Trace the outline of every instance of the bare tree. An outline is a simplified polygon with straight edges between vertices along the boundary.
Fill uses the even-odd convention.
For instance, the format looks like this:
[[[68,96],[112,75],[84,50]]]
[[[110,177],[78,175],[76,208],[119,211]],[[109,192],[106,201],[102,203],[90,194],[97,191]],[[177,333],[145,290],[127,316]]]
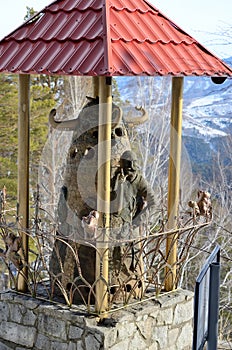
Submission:
[[[148,181],[155,192],[157,199],[157,204],[162,208],[164,208],[167,196],[169,151],[170,131],[171,97],[171,77],[140,77],[134,78],[137,84],[137,89],[133,89],[138,92],[129,99],[132,106],[137,105],[142,105],[148,113],[149,117],[147,122],[140,126],[128,130],[133,149],[137,153],[143,175]],[[181,205],[185,208],[190,196],[193,185],[192,171],[190,159],[187,151],[183,143],[182,148],[181,175]]]
[[[182,270],[182,275],[180,281],[180,287],[194,290],[195,279],[209,254],[212,252],[216,244],[220,244],[221,254],[220,309],[219,336],[220,340],[231,341],[232,335],[232,320],[231,316],[232,306],[232,232],[232,199],[231,190],[232,158],[231,153],[232,137],[228,136],[224,141],[223,147],[217,154],[212,165],[213,179],[210,183],[205,182],[200,184],[206,188],[210,188],[212,196],[213,216],[211,224],[205,229],[200,231],[196,237],[195,241],[190,249],[188,257],[184,263],[184,267]]]

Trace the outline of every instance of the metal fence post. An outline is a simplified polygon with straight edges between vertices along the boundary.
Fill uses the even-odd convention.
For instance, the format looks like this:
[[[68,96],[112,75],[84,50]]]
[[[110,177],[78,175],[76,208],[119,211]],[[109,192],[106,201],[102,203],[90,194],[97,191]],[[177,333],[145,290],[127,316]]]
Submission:
[[[192,350],[201,350],[205,349],[205,344],[207,341],[207,350],[217,350],[218,322],[219,299],[220,277],[220,247],[218,244],[211,253],[199,274],[196,280],[194,302],[194,320],[193,339],[193,343]]]
[[[208,333],[207,346],[207,350],[217,350],[218,327],[219,302],[219,298],[220,276],[220,264],[217,262],[213,262],[210,266],[210,284],[209,305],[209,312]]]

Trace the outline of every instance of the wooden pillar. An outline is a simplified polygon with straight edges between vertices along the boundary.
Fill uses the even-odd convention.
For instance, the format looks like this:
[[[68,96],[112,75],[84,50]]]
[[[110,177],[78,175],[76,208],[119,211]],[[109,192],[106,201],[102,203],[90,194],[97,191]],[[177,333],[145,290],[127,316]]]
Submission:
[[[183,77],[172,77],[172,105],[171,110],[170,145],[169,167],[168,182],[168,219],[167,230],[175,230],[177,227],[178,210],[179,204],[180,180],[181,147],[182,129],[182,113],[183,97],[182,99],[183,91]],[[177,234],[169,234],[167,238],[166,247],[166,252],[167,266],[166,271],[167,277],[165,281],[165,290],[170,291],[176,288],[175,282],[176,278],[177,245]]]
[[[108,250],[107,237],[109,233],[110,219],[110,170],[111,148],[111,130],[112,108],[112,79],[107,77],[99,77],[99,121],[98,144],[98,165],[97,188],[97,193],[98,197],[97,204],[97,209],[100,215],[99,220],[99,228],[102,228],[102,235],[97,243],[96,260],[96,281],[97,279],[96,288],[96,310],[99,314],[105,312],[108,308],[108,289],[107,291],[108,283]]]
[[[18,278],[17,289],[22,292],[27,292],[28,266],[27,268],[28,260],[28,236],[22,231],[29,228],[29,129],[30,89],[30,75],[19,74],[19,106],[18,129],[18,207],[19,227],[19,231],[21,227],[22,229],[20,232],[22,239],[22,249],[20,249],[20,254],[25,265],[20,273],[19,272]]]

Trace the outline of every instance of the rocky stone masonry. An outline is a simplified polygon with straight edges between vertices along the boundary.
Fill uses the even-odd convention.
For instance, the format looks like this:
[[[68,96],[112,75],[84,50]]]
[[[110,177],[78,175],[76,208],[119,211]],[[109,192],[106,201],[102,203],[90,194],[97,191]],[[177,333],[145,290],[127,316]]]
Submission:
[[[41,300],[9,291],[0,293],[0,350],[19,350],[32,349],[37,350],[41,349],[58,350],[143,350],[192,350],[193,293],[185,290],[178,290],[167,294],[164,294],[155,299],[151,299],[145,302],[135,304],[109,314],[109,319],[106,320],[105,325],[97,325],[100,319],[86,314],[64,305],[51,303],[45,300]]]

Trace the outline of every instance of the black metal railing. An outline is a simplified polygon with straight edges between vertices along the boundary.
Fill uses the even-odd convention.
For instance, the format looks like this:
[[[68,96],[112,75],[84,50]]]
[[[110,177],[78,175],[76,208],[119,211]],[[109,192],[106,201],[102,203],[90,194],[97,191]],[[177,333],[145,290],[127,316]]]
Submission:
[[[202,350],[207,341],[207,350],[217,350],[218,319],[219,299],[220,270],[220,246],[217,245],[212,252],[206,262],[197,278],[195,287],[194,308],[194,321],[193,344],[192,350]]]

